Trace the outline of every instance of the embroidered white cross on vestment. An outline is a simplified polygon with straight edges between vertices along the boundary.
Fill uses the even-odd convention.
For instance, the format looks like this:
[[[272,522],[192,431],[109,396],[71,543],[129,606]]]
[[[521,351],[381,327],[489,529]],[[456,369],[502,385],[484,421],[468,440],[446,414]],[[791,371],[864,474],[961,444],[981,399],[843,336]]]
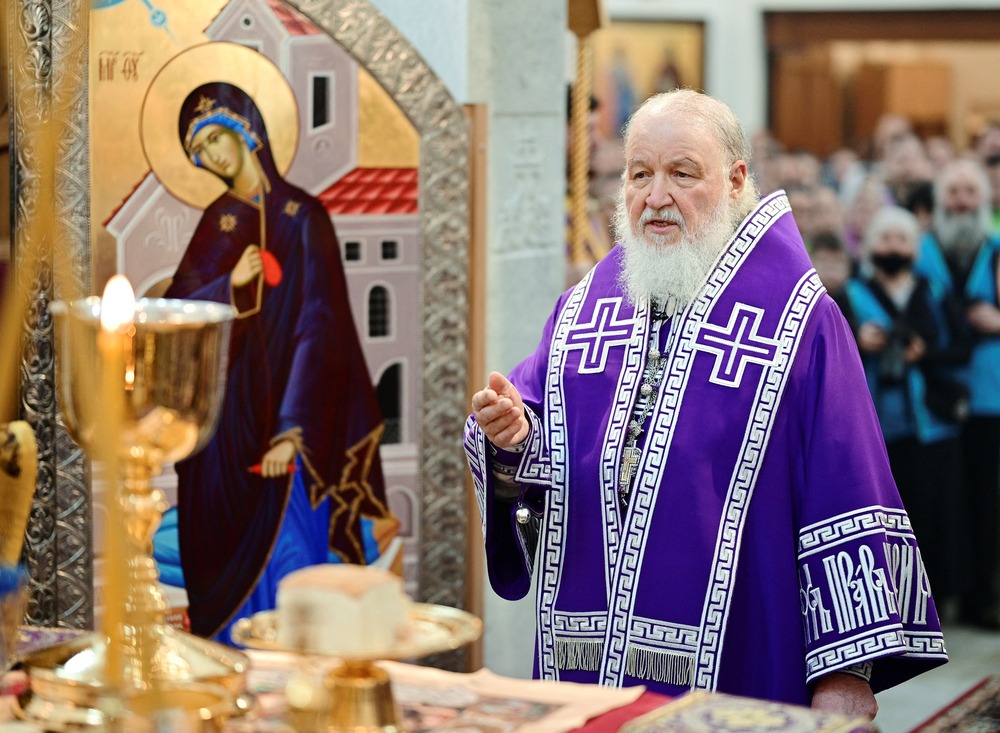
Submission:
[[[695,338],[695,349],[713,354],[715,359],[710,382],[724,386],[738,388],[741,383],[745,366],[751,362],[767,365],[773,361],[778,351],[779,340],[758,335],[758,329],[764,310],[737,302],[725,328],[706,323],[702,323]]]
[[[566,350],[579,349],[583,350],[578,370],[581,374],[602,372],[605,368],[608,355],[611,348],[628,344],[634,334],[637,324],[635,319],[619,320],[619,313],[622,303],[620,298],[603,298],[598,300],[591,321],[586,324],[578,324],[567,329]]]

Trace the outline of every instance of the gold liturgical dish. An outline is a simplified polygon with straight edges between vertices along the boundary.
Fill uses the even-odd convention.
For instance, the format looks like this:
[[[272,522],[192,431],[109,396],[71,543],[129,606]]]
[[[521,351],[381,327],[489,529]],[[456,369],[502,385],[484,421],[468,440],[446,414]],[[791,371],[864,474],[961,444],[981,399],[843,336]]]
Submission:
[[[401,659],[416,658],[435,653],[456,649],[478,638],[482,631],[482,621],[475,616],[462,610],[432,604],[413,603],[411,607],[408,625],[397,643],[391,650],[358,657],[351,657],[353,661],[385,659]],[[319,651],[291,649],[280,645],[277,640],[277,611],[264,611],[238,621],[232,631],[233,640],[239,644],[254,649],[293,652],[298,651],[323,656]]]
[[[295,711],[294,701],[290,700],[293,717],[301,721],[296,727],[301,730],[323,730],[334,733],[394,733],[401,730],[399,716],[392,696],[387,673],[372,663],[378,659],[409,659],[456,649],[478,638],[482,632],[482,621],[468,612],[440,605],[412,604],[408,626],[394,647],[379,653],[345,658],[328,673],[324,683],[328,701],[324,707]],[[308,650],[297,650],[278,645],[277,612],[267,611],[240,620],[234,625],[232,633],[234,641],[250,648],[275,651],[297,652],[315,656],[327,656]]]

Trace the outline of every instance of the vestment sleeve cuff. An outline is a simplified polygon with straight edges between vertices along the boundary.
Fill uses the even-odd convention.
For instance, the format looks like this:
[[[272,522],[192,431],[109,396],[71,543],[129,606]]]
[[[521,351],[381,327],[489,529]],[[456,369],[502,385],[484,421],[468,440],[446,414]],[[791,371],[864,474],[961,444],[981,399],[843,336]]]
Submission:
[[[861,662],[851,666],[842,669],[838,671],[860,677],[866,681],[870,681],[873,667],[873,663],[870,661],[865,662]]]

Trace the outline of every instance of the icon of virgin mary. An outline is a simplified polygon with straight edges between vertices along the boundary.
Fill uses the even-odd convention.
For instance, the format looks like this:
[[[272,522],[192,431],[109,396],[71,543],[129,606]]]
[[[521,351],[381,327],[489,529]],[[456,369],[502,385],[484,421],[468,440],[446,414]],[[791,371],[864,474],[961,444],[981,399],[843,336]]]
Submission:
[[[254,100],[238,86],[221,81],[199,85],[185,97],[179,113],[178,135],[191,165],[209,172],[223,182],[226,190],[206,207],[165,296],[231,303],[238,311],[230,348],[226,387],[218,431],[204,450],[178,465],[178,536],[192,632],[228,641],[228,624],[274,605],[278,580],[293,569],[334,559],[361,564],[370,558],[362,531],[362,517],[377,529],[367,540],[384,546],[399,527],[387,508],[378,449],[382,428],[377,401],[350,311],[339,245],[329,215],[317,199],[282,178],[274,161],[264,120]]]

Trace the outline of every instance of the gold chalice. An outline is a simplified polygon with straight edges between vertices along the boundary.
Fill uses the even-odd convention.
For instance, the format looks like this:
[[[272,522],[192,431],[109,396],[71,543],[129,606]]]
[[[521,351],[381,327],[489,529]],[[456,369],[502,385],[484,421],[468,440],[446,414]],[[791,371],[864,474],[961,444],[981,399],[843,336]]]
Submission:
[[[134,715],[145,715],[145,710],[196,707],[200,710],[214,709],[211,694],[183,695],[183,689],[220,690],[229,697],[231,713],[239,711],[249,660],[240,651],[175,630],[165,622],[167,605],[158,583],[158,572],[151,555],[152,539],[167,506],[163,494],[150,483],[166,463],[180,460],[201,448],[214,432],[223,395],[233,308],[219,303],[160,299],[133,300],[129,288],[127,317],[111,328],[101,322],[112,306],[106,290],[104,301],[96,297],[52,304],[58,357],[56,375],[61,413],[73,437],[92,455],[117,468],[119,480],[108,496],[108,573],[104,584],[105,614],[111,614],[102,631],[45,650],[25,660],[34,694],[23,712],[49,729],[102,726],[119,706],[136,701]],[[120,563],[114,566],[111,547],[118,547]]]

